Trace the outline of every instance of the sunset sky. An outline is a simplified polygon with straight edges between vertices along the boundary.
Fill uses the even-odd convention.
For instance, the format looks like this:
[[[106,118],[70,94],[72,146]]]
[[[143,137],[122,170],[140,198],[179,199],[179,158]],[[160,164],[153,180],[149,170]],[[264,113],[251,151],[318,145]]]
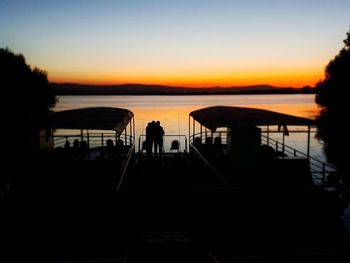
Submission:
[[[178,0],[174,1],[156,0],[56,0],[35,1],[31,0],[0,0],[0,47],[9,47],[14,53],[22,53],[29,64],[47,70],[51,82],[70,82],[100,84],[140,83],[151,84],[162,84],[178,86],[227,86],[265,84],[299,87],[314,84],[323,77],[324,66],[340,51],[350,25],[350,0]]]

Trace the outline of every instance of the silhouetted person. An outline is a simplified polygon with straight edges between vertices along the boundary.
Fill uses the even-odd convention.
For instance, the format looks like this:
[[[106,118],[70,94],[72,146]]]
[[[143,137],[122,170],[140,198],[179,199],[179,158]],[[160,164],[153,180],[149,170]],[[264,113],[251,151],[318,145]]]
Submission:
[[[198,148],[200,148],[202,145],[202,141],[200,137],[195,137],[194,140],[194,146]]]
[[[171,146],[170,150],[174,150],[178,151],[180,147],[180,144],[178,140],[173,140],[171,144]]]
[[[116,149],[118,152],[122,151],[124,146],[124,142],[120,139],[119,138],[116,142]]]
[[[66,150],[69,150],[70,146],[70,144],[69,140],[66,140],[64,147]]]
[[[276,154],[275,150],[270,146],[263,144],[265,145],[261,145],[259,150],[258,157],[261,161],[265,162],[266,161],[270,161]]]
[[[86,141],[84,140],[83,140],[80,145],[81,150],[84,152],[86,152],[88,149],[88,145]]]
[[[206,137],[205,139],[205,143],[203,148],[204,150],[204,154],[209,158],[213,157],[212,156],[213,146],[213,138],[211,137]]]
[[[72,151],[71,147],[70,146],[70,141],[67,139],[65,142],[64,146],[64,150],[67,157],[70,157],[72,153],[71,151]]]
[[[69,150],[71,158],[76,159],[79,157],[80,153],[80,143],[78,139],[76,139],[73,141],[73,145],[71,149]]]
[[[149,122],[146,128],[146,153],[148,158],[150,158],[152,155],[152,150],[154,142],[154,139],[155,121],[151,121],[153,122]]]
[[[155,126],[154,129],[154,148],[155,154],[157,157],[157,152],[159,148],[159,156],[162,157],[163,142],[164,130],[162,126],[161,126],[159,121],[157,121]]]
[[[80,153],[80,143],[78,139],[75,139],[73,142],[72,152],[71,154],[74,159],[78,158],[78,157]]]
[[[223,155],[222,146],[222,142],[221,137],[215,137],[214,139],[213,150],[214,158],[216,158],[222,160]]]
[[[108,139],[106,142],[107,148],[113,148],[113,140],[112,139]]]
[[[79,140],[75,139],[73,142],[73,148],[74,150],[78,150],[80,146],[80,144]]]
[[[114,146],[113,141],[112,139],[108,139],[106,142],[106,153],[108,156],[109,158],[112,153],[113,155],[114,150]]]

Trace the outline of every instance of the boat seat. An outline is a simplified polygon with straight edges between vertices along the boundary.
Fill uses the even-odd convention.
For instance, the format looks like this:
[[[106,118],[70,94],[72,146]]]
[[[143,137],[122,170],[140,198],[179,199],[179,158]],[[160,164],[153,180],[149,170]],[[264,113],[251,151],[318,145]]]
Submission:
[[[143,152],[147,152],[147,141],[145,140],[142,142],[142,146],[141,150],[142,154]]]
[[[171,151],[179,152],[180,148],[180,144],[178,140],[173,140],[171,144],[170,152]]]

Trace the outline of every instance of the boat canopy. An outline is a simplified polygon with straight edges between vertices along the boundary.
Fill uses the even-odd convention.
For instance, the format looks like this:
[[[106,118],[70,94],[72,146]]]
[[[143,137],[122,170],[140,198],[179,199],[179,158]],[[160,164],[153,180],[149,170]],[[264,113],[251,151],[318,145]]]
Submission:
[[[132,112],[126,109],[119,108],[105,107],[93,107],[91,108],[86,108],[70,110],[63,111],[51,113],[49,116],[49,125],[51,128],[62,129],[85,129],[108,130],[115,130],[118,134],[122,134],[123,131],[129,123],[134,116]]]
[[[310,126],[315,125],[315,121],[310,119],[295,116],[286,114],[279,113],[267,110],[240,107],[222,106],[215,106],[201,109],[191,112],[190,115],[193,119],[210,130],[214,131],[218,128],[222,127],[247,126],[256,126],[275,125],[284,126],[288,125],[305,126],[303,125]]]

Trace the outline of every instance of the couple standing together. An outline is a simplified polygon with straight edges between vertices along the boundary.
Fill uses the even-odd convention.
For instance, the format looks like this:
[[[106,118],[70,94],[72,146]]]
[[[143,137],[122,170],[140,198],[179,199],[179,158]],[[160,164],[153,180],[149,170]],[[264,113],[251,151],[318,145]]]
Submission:
[[[164,131],[162,126],[160,126],[160,122],[158,120],[157,122],[153,121],[149,123],[148,124],[146,128],[146,148],[147,156],[151,157],[152,153],[152,149],[154,144],[154,151],[156,157],[159,149],[159,154],[160,158],[162,156],[163,140]]]

